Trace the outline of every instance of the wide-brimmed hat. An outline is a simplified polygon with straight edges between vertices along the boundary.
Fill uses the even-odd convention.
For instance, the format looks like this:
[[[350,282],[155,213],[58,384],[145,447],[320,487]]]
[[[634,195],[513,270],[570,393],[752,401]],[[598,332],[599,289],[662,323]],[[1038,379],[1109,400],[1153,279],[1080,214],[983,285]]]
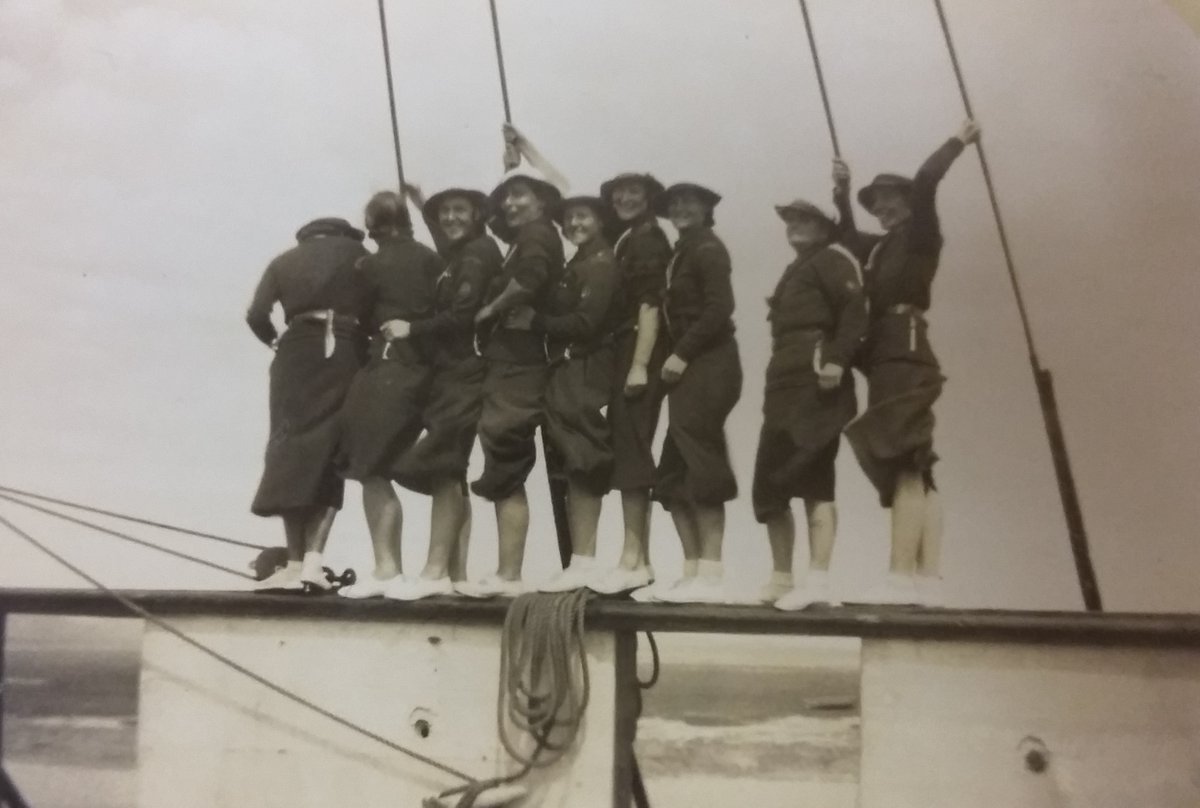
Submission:
[[[612,205],[612,196],[617,186],[627,183],[640,183],[646,190],[646,195],[648,200],[652,201],[660,194],[664,192],[665,188],[659,180],[649,173],[624,172],[602,183],[600,187],[600,196],[607,205]]]
[[[486,221],[491,215],[492,206],[488,195],[482,191],[455,186],[440,191],[429,197],[422,207],[422,213],[426,219],[436,219],[441,205],[446,200],[453,197],[459,197],[467,199],[479,213],[480,220]]]
[[[786,221],[790,218],[804,218],[820,220],[827,223],[831,228],[834,224],[834,219],[820,207],[806,200],[797,198],[785,204],[773,206],[778,216]]]
[[[303,241],[311,238],[323,236],[342,236],[361,241],[365,238],[365,233],[352,225],[345,219],[337,217],[324,217],[310,221],[299,229],[295,235],[297,241]]]
[[[859,203],[869,212],[873,207],[877,191],[883,188],[892,188],[908,192],[913,187],[913,179],[897,174],[884,173],[876,176],[870,184],[860,189],[857,195]]]
[[[558,204],[552,214],[552,218],[561,226],[564,222],[566,211],[570,208],[576,206],[588,206],[602,222],[606,222],[611,214],[604,200],[600,196],[586,195],[575,195],[564,199]]]
[[[489,195],[489,199],[495,210],[500,210],[504,192],[513,182],[524,181],[530,184],[534,191],[544,203],[548,214],[552,214],[562,199],[561,192],[539,171],[530,167],[520,166],[507,172]]]
[[[721,195],[704,186],[690,182],[674,183],[654,197],[653,208],[659,216],[667,217],[667,210],[671,199],[682,193],[689,192],[696,194],[707,206],[711,211],[721,200]]]

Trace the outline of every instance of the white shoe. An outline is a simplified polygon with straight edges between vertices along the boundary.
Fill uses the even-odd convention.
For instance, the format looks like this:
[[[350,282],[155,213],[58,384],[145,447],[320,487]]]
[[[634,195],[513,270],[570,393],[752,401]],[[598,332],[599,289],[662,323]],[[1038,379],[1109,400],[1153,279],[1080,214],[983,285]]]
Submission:
[[[403,576],[399,575],[386,579],[380,579],[368,574],[351,586],[340,588],[337,595],[350,599],[365,599],[382,597],[388,587],[398,581],[403,581]]]
[[[635,590],[630,593],[631,598],[638,602],[663,602],[662,597],[665,593],[682,586],[693,580],[697,577],[693,575],[684,577],[671,582],[659,581]]]
[[[589,562],[581,563],[573,562],[549,581],[544,583],[538,587],[538,591],[546,593],[566,592],[589,587],[591,583],[603,575],[604,571],[596,565],[594,558]]]
[[[661,602],[681,604],[690,603],[714,604],[726,602],[727,596],[721,578],[711,579],[697,576],[659,594],[658,598]]]
[[[887,580],[884,584],[874,587],[855,599],[855,603],[874,605],[919,605],[921,601],[913,577],[895,574],[889,574]]]
[[[945,604],[943,581],[942,576],[932,576],[918,575],[914,578],[918,599],[918,604],[933,608],[943,608]]]
[[[774,604],[782,597],[793,591],[793,588],[781,583],[768,582],[761,588],[758,602],[765,604]]]
[[[262,593],[285,592],[300,592],[304,589],[299,570],[289,570],[285,567],[280,569],[264,580],[255,582],[252,586],[253,591]]]
[[[384,590],[383,596],[388,599],[403,601],[414,601],[429,597],[455,594],[454,585],[448,576],[436,579],[422,578],[421,577],[408,579],[398,575]]]
[[[800,611],[813,605],[836,606],[841,604],[831,597],[827,584],[819,584],[809,581],[802,585],[795,587],[774,602],[775,608],[785,611]]]
[[[495,575],[489,575],[476,582],[465,581],[454,585],[454,590],[461,595],[476,598],[507,597],[514,598],[526,592],[524,584],[521,580],[512,581],[500,578]]]
[[[647,565],[635,569],[617,568],[608,570],[587,585],[594,591],[604,595],[611,595],[638,590],[644,587],[649,587],[654,581],[654,574],[652,568]]]

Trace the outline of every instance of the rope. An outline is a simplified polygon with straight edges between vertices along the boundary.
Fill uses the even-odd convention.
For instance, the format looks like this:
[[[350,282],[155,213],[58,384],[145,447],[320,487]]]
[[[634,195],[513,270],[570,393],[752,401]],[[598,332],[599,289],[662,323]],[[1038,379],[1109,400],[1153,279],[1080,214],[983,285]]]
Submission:
[[[501,89],[505,118],[506,122],[511,124],[512,120],[501,41],[497,8],[495,0],[489,0],[494,39]]]
[[[1041,369],[1035,346],[1029,318],[999,205],[981,137],[976,143],[978,156],[998,232],[1010,282],[1016,301],[1026,345],[1035,374]],[[934,2],[964,107],[968,117],[974,118],[973,110],[945,12],[941,0],[934,0]]]
[[[117,512],[110,511],[79,503],[55,498],[5,486],[0,486],[0,492],[18,495],[49,503],[78,509],[86,512],[123,520],[129,522],[162,529],[190,536],[212,540],[217,542],[248,549],[259,550],[268,549],[265,546],[150,520]]]
[[[820,59],[812,27],[809,11],[806,0],[799,0],[810,50],[814,65],[827,124],[835,157],[841,157],[840,149]]]
[[[378,0],[378,6],[384,62],[388,94],[394,148],[399,184],[399,188],[402,194],[405,186],[405,177],[402,163],[395,98],[390,56],[387,25],[384,4],[384,0]]]
[[[648,641],[652,657],[652,669],[650,678],[646,681],[638,680],[638,687],[643,690],[652,688],[659,681],[661,670],[661,663],[659,651],[656,639],[652,632],[644,632]]]
[[[85,527],[91,528],[105,534],[185,560],[245,579],[254,580],[254,576],[242,571],[171,549],[131,536],[79,518],[21,500],[0,492],[0,499],[48,515]]]
[[[128,611],[172,635],[192,647],[220,663],[294,703],[331,721],[348,730],[454,777],[472,784],[477,782],[474,778],[454,768],[413,751],[360,726],[341,716],[317,705],[292,691],[277,684],[228,657],[196,640],[167,621],[152,614],[120,593],[111,589],[42,543],[0,514],[0,524],[28,542],[104,594],[112,598]]]

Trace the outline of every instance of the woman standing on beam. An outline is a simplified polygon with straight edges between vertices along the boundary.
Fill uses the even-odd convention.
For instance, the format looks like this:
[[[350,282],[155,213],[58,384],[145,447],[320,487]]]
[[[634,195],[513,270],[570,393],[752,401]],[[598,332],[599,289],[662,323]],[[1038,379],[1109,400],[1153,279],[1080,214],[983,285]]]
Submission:
[[[659,376],[668,386],[669,425],[660,460],[654,496],[670,511],[684,551],[684,578],[675,586],[655,592],[651,597],[670,602],[720,602],[725,599],[721,555],[725,523],[725,503],[737,496],[737,485],[729,460],[724,424],[741,394],[742,373],[732,318],[734,306],[729,252],[713,230],[713,211],[721,197],[711,189],[691,183],[678,183],[660,193],[655,202],[656,212],[670,219],[679,234],[666,275],[666,290],[662,312],[670,345]]]
[[[364,215],[369,234],[379,245],[378,252],[361,260],[359,270],[368,289],[371,308],[369,325],[373,333],[369,362],[357,376],[346,400],[341,458],[344,477],[362,482],[364,507],[374,551],[375,571],[339,593],[348,598],[366,598],[384,595],[390,585],[404,585],[400,549],[404,513],[391,481],[397,477],[397,463],[422,430],[422,412],[431,376],[428,360],[418,345],[408,338],[412,323],[432,316],[434,305],[434,282],[442,270],[442,261],[434,251],[413,239],[411,220],[403,197],[394,192],[381,192],[370,199]]]
[[[358,325],[363,313],[363,292],[355,263],[367,254],[362,243],[364,234],[343,219],[329,218],[309,222],[296,233],[297,245],[272,261],[260,280],[245,319],[257,338],[277,351],[270,368],[270,435],[266,450],[264,471],[251,510],[259,516],[282,516],[287,540],[287,566],[254,586],[261,591],[323,591],[328,588],[321,557],[335,513],[342,505],[344,484],[334,468],[340,410],[349,387],[363,360],[363,337]],[[280,337],[269,317],[276,301],[282,305],[288,328]]]
[[[494,276],[476,320],[486,367],[478,432],[485,463],[482,475],[470,485],[473,492],[495,504],[500,547],[497,572],[477,582],[466,582],[457,590],[474,597],[515,596],[523,591],[521,576],[530,517],[525,482],[536,461],[535,433],[542,420],[543,397],[548,374],[547,359],[542,336],[533,332],[529,324],[511,316],[513,311],[526,305],[544,314],[547,294],[561,279],[564,261],[563,243],[550,217],[562,199],[561,191],[537,171],[513,166],[489,196],[497,216],[491,221],[492,230],[510,246],[499,273]],[[516,131],[505,127],[506,143],[516,145]],[[556,178],[565,188],[565,179]]]
[[[868,409],[847,427],[846,434],[862,468],[879,493],[882,506],[891,509],[891,560],[887,584],[863,598],[868,602],[941,604],[940,551],[943,518],[931,469],[938,458],[933,449],[934,404],[941,392],[944,379],[930,344],[925,314],[931,304],[931,288],[943,244],[935,203],[937,185],[966,146],[977,141],[981,132],[974,120],[966,120],[957,134],[932,153],[912,179],[894,174],[881,174],[857,193],[860,204],[881,222],[883,236],[858,233],[849,199],[850,171],[841,159],[834,159],[834,197],[840,213],[841,240],[864,258],[864,283],[869,303],[870,323],[861,365],[868,379]]]
[[[480,416],[485,365],[474,349],[474,319],[502,260],[495,242],[486,234],[486,223],[491,214],[491,204],[485,193],[456,186],[442,190],[425,200],[419,188],[409,184],[404,191],[420,209],[446,266],[435,282],[434,315],[406,324],[408,337],[423,347],[423,353],[430,358],[433,376],[423,415],[424,433],[396,464],[396,479],[407,489],[432,496],[430,545],[425,566],[420,575],[389,587],[386,596],[406,601],[453,593],[454,585],[465,582],[470,523],[470,503],[466,485],[466,474]]]

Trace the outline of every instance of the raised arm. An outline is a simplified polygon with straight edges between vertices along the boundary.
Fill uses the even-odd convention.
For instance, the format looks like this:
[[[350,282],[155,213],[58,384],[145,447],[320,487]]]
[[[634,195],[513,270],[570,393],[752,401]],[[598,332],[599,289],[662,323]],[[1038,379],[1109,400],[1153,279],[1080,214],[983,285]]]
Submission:
[[[856,225],[850,188],[851,184],[851,174],[848,164],[836,156],[833,161],[833,201],[837,211],[838,217],[834,233],[835,240],[849,249],[861,263],[865,262],[872,249],[879,240],[879,236],[860,232]]]
[[[570,189],[570,182],[550,161],[545,158],[528,137],[510,123],[504,123],[503,132],[506,143],[512,145],[532,166],[538,170],[564,195],[568,194]]]
[[[968,145],[977,141],[980,135],[980,127],[969,118],[961,127],[958,133],[940,146],[921,166],[914,177],[912,195],[912,224],[909,248],[915,252],[937,252],[941,245],[941,234],[936,209],[936,192],[938,185],[953,163]]]

